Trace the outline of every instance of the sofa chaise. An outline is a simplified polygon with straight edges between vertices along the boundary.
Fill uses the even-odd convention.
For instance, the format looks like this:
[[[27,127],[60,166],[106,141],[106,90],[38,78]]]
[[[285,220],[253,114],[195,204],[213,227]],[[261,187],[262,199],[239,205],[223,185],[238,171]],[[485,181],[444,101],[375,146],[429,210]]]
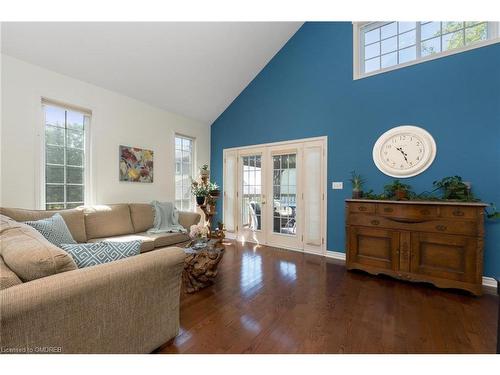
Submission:
[[[178,245],[190,240],[186,233],[147,234],[147,230],[153,226],[154,214],[152,206],[148,204],[115,204],[99,206],[89,206],[59,211],[43,211],[6,208],[0,208],[0,353],[149,353],[177,335],[179,328],[179,302],[183,264],[185,253]],[[75,241],[81,242],[141,240],[141,255],[90,267],[78,269],[69,255],[49,242],[36,230],[21,222],[49,217],[57,212],[61,213]],[[180,211],[179,223],[187,229],[200,221],[200,214]]]

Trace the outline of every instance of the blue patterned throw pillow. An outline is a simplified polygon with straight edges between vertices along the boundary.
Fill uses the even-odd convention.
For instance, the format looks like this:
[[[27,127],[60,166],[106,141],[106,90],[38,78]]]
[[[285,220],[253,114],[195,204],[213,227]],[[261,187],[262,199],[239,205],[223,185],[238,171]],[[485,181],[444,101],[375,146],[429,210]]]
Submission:
[[[60,247],[60,245],[64,243],[69,244],[76,244],[76,242],[73,238],[63,218],[59,213],[55,213],[52,217],[35,221],[26,221],[25,224],[29,225],[35,229],[39,232],[50,242],[56,246]]]
[[[80,244],[62,244],[61,248],[71,255],[78,267],[78,268],[82,268],[110,262],[140,254],[141,240],[133,240],[135,241],[121,242],[109,242],[105,241],[101,242]]]

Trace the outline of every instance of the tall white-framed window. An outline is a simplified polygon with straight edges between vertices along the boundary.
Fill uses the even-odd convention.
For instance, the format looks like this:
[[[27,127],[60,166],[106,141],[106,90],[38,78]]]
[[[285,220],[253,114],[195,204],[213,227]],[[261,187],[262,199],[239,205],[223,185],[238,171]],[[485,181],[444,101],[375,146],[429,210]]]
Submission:
[[[41,207],[47,210],[66,209],[77,207],[84,204],[88,201],[89,193],[89,136],[91,116],[91,111],[65,105],[43,99],[42,104],[44,122],[42,135],[43,143],[42,172]]]
[[[191,193],[191,184],[193,179],[194,169],[194,160],[195,140],[193,138],[177,134],[175,136],[175,204],[178,209],[184,211],[192,211],[194,208],[193,197]]]
[[[381,22],[353,23],[353,65],[354,79],[358,79],[434,59],[499,42],[499,22],[474,21],[420,22]]]

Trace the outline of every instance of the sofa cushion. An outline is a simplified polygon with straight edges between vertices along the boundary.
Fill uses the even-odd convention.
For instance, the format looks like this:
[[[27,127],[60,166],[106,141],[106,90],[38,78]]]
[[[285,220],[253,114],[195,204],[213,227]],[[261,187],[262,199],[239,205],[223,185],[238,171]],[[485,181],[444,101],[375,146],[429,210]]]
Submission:
[[[131,220],[129,206],[128,204],[113,204],[111,205],[87,206],[83,207],[85,219],[85,226],[88,239],[116,236],[135,233]]]
[[[20,224],[16,221],[7,216],[0,214],[0,234],[7,230],[20,227]]]
[[[36,210],[32,210],[13,208],[2,208],[0,210],[0,214],[7,216],[18,222],[31,221],[52,217],[55,213],[59,213],[63,218],[75,241],[80,242],[86,242],[87,240],[84,218],[84,212],[80,209],[73,209],[53,211]]]
[[[79,268],[83,268],[111,262],[133,256],[138,255],[140,252],[141,241],[135,240],[136,241],[118,242],[110,242],[106,241],[93,243],[79,244],[64,244],[60,246],[71,255]]]
[[[150,234],[145,234],[154,240],[154,247],[157,248],[162,247],[169,246],[183,242],[189,241],[190,239],[189,235],[185,233],[166,233]]]
[[[193,212],[184,211],[180,211],[178,221],[180,225],[181,225],[189,232],[191,226],[199,223],[201,216],[199,213]]]
[[[114,242],[123,242],[139,240],[141,243],[140,252],[142,253],[150,251],[155,248],[154,243],[154,238],[152,238],[146,233],[138,233],[136,234],[127,235],[119,236],[108,237],[93,239],[89,240],[89,243],[93,243],[105,241]]]
[[[40,278],[76,269],[76,265],[72,258],[63,250],[55,246],[49,242],[38,232],[33,228],[23,223],[19,223],[19,227],[3,231],[0,235],[0,240],[1,244],[0,251],[4,261],[9,268],[23,281],[29,281]]]
[[[144,232],[153,227],[154,217],[154,207],[150,204],[129,204],[131,218],[135,233]]]
[[[24,223],[34,228],[44,236],[48,241],[56,246],[60,247],[61,244],[72,244],[76,243],[71,234],[62,216],[58,213],[49,218],[39,220],[35,221],[28,221]]]
[[[3,259],[0,255],[0,290],[1,290],[20,284],[22,284],[22,282],[16,274],[7,266],[3,260]]]

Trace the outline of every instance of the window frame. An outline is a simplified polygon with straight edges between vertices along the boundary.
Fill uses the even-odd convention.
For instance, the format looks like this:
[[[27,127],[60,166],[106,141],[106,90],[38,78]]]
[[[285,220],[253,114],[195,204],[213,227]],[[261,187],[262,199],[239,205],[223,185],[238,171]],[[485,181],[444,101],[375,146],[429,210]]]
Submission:
[[[423,57],[420,54],[421,39],[420,34],[421,26],[420,21],[416,21],[416,44],[417,55],[416,59],[403,63],[384,68],[367,73],[363,73],[362,65],[364,62],[364,34],[361,30],[368,26],[372,29],[374,29],[385,24],[398,21],[385,21],[381,22],[353,22],[353,80],[356,80],[399,69],[440,58],[441,58],[479,48],[500,42],[500,23],[485,21],[488,25],[488,32],[487,39],[479,42],[474,43],[458,48],[440,52]]]
[[[190,140],[192,143],[191,157],[192,161],[191,172],[191,179],[194,180],[195,178],[195,172],[197,167],[196,158],[196,138],[182,133],[175,132],[173,139],[173,172],[174,170],[173,177],[174,175],[173,182],[174,185],[173,189],[174,195],[173,200],[175,207],[176,205],[176,157],[175,155],[177,150],[176,147],[176,140],[177,138]],[[196,210],[195,200],[191,193],[190,198],[190,206],[188,211],[195,212]],[[182,210],[178,207],[179,211]]]
[[[46,134],[46,114],[45,107],[47,106],[59,108],[68,111],[80,113],[86,118],[86,127],[84,123],[84,150],[83,166],[84,170],[83,181],[84,193],[83,200],[83,204],[87,205],[91,203],[92,192],[91,175],[91,154],[90,156],[91,144],[90,131],[92,120],[92,111],[88,109],[58,101],[44,98],[42,96],[41,105],[41,121],[42,125],[38,134],[40,144],[38,161],[39,160],[38,180],[37,206],[42,210],[47,210],[46,205]],[[66,197],[66,182],[64,182],[64,194]],[[65,200],[64,204],[69,203]]]

